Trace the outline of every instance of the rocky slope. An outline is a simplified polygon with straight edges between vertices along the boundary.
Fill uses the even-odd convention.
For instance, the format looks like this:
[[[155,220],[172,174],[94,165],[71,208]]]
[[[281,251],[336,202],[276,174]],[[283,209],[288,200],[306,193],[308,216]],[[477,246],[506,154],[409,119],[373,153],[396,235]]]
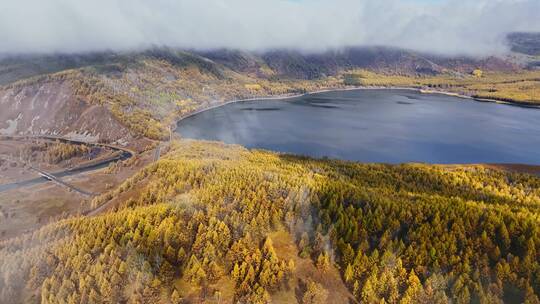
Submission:
[[[0,90],[0,104],[2,108],[0,119],[3,123],[0,131],[0,135],[51,135],[92,142],[109,140],[114,141],[129,138],[131,133],[117,121],[105,106],[93,105],[75,95],[73,86],[69,81],[59,80],[52,81],[45,81],[18,87],[11,87]]]

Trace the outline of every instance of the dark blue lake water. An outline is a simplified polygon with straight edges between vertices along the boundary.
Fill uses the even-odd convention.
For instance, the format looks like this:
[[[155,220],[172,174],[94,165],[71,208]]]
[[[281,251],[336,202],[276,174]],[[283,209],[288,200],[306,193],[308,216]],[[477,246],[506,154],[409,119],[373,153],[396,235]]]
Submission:
[[[367,162],[399,163],[408,162],[449,163],[515,163],[540,164],[540,109],[522,107],[469,100],[437,94],[426,94],[405,90],[355,90],[327,92],[282,100],[265,100],[234,103],[200,113],[179,122],[177,131],[184,137],[197,139],[216,140],[243,145],[249,148],[258,148],[317,157],[326,157]]]

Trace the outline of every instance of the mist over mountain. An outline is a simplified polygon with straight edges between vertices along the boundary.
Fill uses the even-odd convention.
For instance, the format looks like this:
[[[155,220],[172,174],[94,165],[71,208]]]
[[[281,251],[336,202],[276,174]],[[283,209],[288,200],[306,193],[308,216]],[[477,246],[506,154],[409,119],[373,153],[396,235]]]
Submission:
[[[391,0],[322,0],[278,1],[254,0],[148,1],[98,0],[89,2],[56,0],[45,1],[33,0],[2,2],[0,9],[0,53],[76,53],[108,50],[119,51],[142,49],[155,46],[204,49],[226,48],[259,51],[271,49],[294,49],[306,52],[318,52],[354,46],[389,46],[436,54],[482,56],[505,53],[509,48],[505,41],[506,34],[515,31],[540,31],[540,2],[536,0],[491,0],[467,1],[451,0],[431,1],[409,0],[405,1]]]

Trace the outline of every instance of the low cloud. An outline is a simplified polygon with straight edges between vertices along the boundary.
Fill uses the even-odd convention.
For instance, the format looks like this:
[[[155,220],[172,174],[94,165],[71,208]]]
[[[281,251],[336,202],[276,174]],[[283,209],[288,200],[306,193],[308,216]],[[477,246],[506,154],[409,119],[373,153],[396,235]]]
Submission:
[[[90,1],[69,0],[15,0],[0,3],[0,53],[27,53],[82,52],[109,50],[129,50],[157,46],[204,49],[223,48],[258,50],[273,48],[292,48],[307,51],[320,51],[350,46],[386,45],[444,54],[484,55],[505,52],[505,34],[514,31],[540,31],[540,1],[536,0],[284,0],[97,0]]]

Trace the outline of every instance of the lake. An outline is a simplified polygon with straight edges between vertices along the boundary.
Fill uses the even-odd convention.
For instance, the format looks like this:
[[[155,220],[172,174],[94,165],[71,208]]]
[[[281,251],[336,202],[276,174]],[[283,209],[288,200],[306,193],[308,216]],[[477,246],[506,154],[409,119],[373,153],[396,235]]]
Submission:
[[[261,100],[232,103],[191,116],[179,122],[177,130],[183,137],[196,139],[215,140],[242,145],[249,148],[257,148],[317,157],[325,157],[366,162],[399,163],[410,162],[443,163],[509,163],[540,164],[540,109],[477,101],[438,94],[424,94],[410,90],[353,90],[326,92],[279,100]]]

